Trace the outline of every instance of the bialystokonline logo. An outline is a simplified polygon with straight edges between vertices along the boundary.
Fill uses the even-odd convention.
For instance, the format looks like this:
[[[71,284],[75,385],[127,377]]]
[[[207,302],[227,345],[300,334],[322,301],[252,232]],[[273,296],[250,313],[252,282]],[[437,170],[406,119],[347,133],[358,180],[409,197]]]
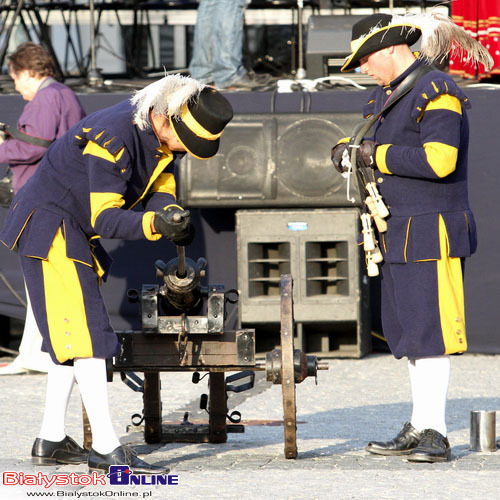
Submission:
[[[169,474],[165,475],[155,474],[151,475],[137,474],[133,474],[127,465],[115,465],[109,467],[109,472],[106,477],[109,477],[109,485],[178,485],[178,475],[171,475]]]
[[[50,488],[54,486],[89,486],[130,485],[163,485],[167,486],[179,484],[178,475],[172,475],[168,474],[164,475],[157,474],[153,475],[138,474],[134,474],[127,465],[115,465],[109,467],[109,472],[106,476],[93,471],[91,474],[79,474],[75,473],[63,474],[53,474],[49,476],[41,472],[34,474],[28,474],[21,472],[2,472],[2,483],[6,486],[42,486],[45,488]]]

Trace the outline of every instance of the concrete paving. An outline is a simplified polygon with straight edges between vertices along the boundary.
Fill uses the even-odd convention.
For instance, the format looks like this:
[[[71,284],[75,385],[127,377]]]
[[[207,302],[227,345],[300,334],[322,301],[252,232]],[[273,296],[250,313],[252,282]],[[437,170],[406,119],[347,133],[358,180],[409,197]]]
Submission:
[[[373,354],[362,359],[329,359],[329,370],[319,372],[317,386],[312,378],[297,386],[297,430],[299,455],[296,460],[285,460],[283,450],[283,427],[277,424],[282,418],[281,387],[266,382],[262,373],[257,373],[255,389],[239,394],[230,394],[228,404],[230,411],[237,409],[248,424],[244,434],[230,434],[226,444],[186,444],[146,445],[139,430],[127,431],[132,415],[142,411],[142,397],[125,386],[116,375],[109,388],[113,421],[122,442],[131,444],[141,458],[153,463],[171,466],[171,474],[178,476],[178,485],[54,485],[49,488],[32,485],[0,485],[0,499],[12,500],[37,497],[54,498],[116,498],[253,500],[372,499],[498,499],[500,488],[500,452],[475,452],[470,450],[470,410],[496,410],[500,408],[500,357],[484,355],[468,355],[453,357],[447,419],[453,458],[451,462],[438,464],[410,464],[401,457],[379,457],[365,453],[364,447],[370,439],[384,440],[394,437],[411,413],[410,392],[406,360],[396,361],[390,354]],[[15,479],[32,475],[56,476],[59,480],[87,476],[86,466],[34,467],[30,460],[31,445],[39,429],[43,410],[45,377],[42,373],[0,377],[0,419],[2,423],[0,469],[4,484],[6,471],[16,473]],[[194,386],[189,373],[162,373],[162,396],[164,421],[179,422],[187,410],[193,423],[206,417],[198,405],[200,393],[207,391],[206,379]],[[67,433],[80,442],[83,438],[80,397],[75,386],[67,414]]]

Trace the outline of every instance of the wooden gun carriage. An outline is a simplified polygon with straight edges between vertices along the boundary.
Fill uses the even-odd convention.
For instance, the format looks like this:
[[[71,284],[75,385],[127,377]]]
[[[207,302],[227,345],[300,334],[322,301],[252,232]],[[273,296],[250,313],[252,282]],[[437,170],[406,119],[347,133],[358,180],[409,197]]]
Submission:
[[[144,372],[144,381],[137,390],[143,392],[144,439],[147,443],[170,442],[201,442],[226,443],[228,432],[244,432],[244,426],[240,424],[227,424],[228,417],[227,390],[241,391],[253,387],[254,371],[265,371],[267,380],[282,385],[284,438],[285,457],[297,458],[296,433],[296,402],[295,385],[309,376],[316,377],[318,369],[328,369],[327,363],[319,363],[317,358],[294,349],[293,282],[291,274],[280,277],[281,347],[266,353],[265,360],[256,360],[255,329],[225,331],[224,324],[226,300],[230,300],[222,285],[201,286],[207,262],[201,257],[197,262],[185,257],[185,247],[177,247],[178,256],[166,264],[162,261],[156,261],[157,275],[163,280],[163,284],[144,284],[141,293],[133,289],[128,292],[129,300],[140,302],[142,322],[142,330],[116,332],[122,347],[120,355],[113,359],[112,371],[108,369],[108,379],[112,379],[112,372],[120,372],[123,380],[131,386],[126,374]],[[162,407],[160,389],[160,373],[170,371],[193,371],[197,379],[201,370],[209,373],[209,393],[205,404],[208,408],[209,417],[208,424],[176,425],[162,425]],[[227,383],[253,374],[248,383],[236,387]],[[84,425],[85,442],[91,439],[88,423]],[[207,314],[192,314],[192,310],[198,312],[203,305]],[[161,314],[173,308],[176,314]],[[226,378],[226,372],[241,372]]]

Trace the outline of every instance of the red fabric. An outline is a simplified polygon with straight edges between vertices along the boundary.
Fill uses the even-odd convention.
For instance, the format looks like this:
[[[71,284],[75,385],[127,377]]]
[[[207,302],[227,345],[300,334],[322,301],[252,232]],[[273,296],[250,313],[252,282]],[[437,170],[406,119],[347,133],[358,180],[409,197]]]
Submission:
[[[462,27],[472,36],[487,48],[494,60],[493,68],[487,73],[482,64],[477,65],[465,62],[465,58],[458,53],[450,55],[450,73],[460,75],[465,78],[474,78],[478,79],[487,78],[494,74],[500,74],[500,2],[489,0],[453,0],[451,8],[451,16],[453,20],[457,25]]]

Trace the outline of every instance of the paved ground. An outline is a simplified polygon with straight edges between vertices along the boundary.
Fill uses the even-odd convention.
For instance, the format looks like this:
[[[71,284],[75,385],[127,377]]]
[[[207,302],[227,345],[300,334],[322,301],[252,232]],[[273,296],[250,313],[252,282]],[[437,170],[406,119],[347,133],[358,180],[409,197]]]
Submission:
[[[297,386],[299,456],[297,460],[286,460],[283,453],[283,427],[275,425],[258,425],[282,419],[281,386],[272,386],[259,376],[254,390],[238,395],[230,394],[229,407],[240,411],[244,420],[251,422],[244,434],[230,434],[226,444],[187,444],[147,445],[142,442],[142,432],[126,432],[131,415],[142,411],[141,395],[130,390],[116,377],[109,387],[114,422],[123,442],[131,443],[143,459],[159,464],[169,464],[180,485],[100,486],[22,486],[0,485],[0,499],[12,500],[41,496],[59,498],[111,498],[271,500],[352,499],[498,499],[500,487],[500,453],[479,453],[470,451],[470,410],[497,410],[500,406],[500,360],[497,356],[467,355],[453,358],[448,410],[449,437],[453,448],[453,461],[443,464],[410,464],[399,457],[380,458],[362,451],[368,440],[392,438],[410,416],[409,391],[406,362],[394,360],[389,354],[369,355],[361,360],[329,359],[329,371],[319,372],[317,387],[311,378]],[[40,424],[43,407],[45,375],[0,376],[0,419],[2,423],[0,472],[16,472],[18,478],[25,474],[63,474],[66,479],[73,473],[88,474],[85,466],[32,467],[30,460],[31,446]],[[206,390],[206,379],[194,386],[188,373],[162,374],[163,413],[165,421],[179,421],[186,409],[191,411],[191,420],[196,421],[203,417],[198,407],[199,395]],[[78,441],[82,441],[81,404],[76,388],[68,410],[67,433]]]

